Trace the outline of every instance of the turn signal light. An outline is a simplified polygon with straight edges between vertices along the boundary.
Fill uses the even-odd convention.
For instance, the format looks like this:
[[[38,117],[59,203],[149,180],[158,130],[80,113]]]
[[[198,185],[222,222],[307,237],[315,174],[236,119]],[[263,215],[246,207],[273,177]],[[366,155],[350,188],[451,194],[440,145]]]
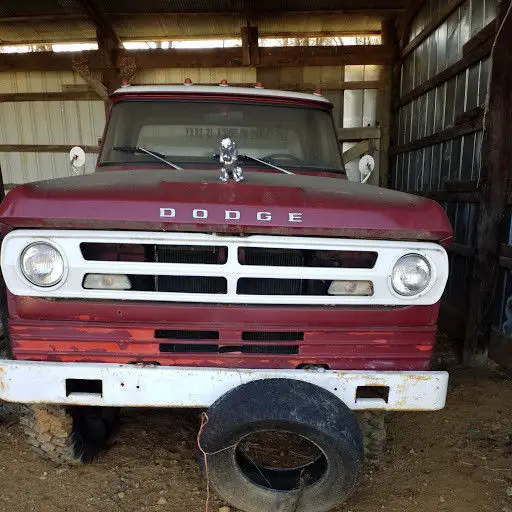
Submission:
[[[117,274],[87,274],[84,280],[83,288],[88,289],[98,289],[121,290],[127,290],[131,289],[131,284],[127,275]]]
[[[344,281],[332,281],[329,287],[328,292],[329,295],[342,296],[373,296],[373,285],[371,281],[356,281],[346,280]]]

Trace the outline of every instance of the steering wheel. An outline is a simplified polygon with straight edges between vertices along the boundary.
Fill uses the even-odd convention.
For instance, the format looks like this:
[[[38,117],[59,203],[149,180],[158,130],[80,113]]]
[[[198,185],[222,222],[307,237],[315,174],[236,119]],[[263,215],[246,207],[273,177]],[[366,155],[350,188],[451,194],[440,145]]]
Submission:
[[[293,164],[298,164],[303,163],[301,159],[291,154],[285,153],[273,153],[275,154],[266,155],[266,156],[261,159],[264,160],[287,160],[291,162]]]

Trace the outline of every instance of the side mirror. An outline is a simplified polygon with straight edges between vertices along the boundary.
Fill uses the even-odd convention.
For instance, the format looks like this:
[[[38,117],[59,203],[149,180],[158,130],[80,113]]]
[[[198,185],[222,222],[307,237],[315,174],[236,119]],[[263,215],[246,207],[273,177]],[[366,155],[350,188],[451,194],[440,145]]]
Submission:
[[[375,159],[370,155],[368,154],[363,156],[360,160],[358,165],[361,176],[361,183],[366,183],[370,177],[375,167]]]
[[[78,146],[74,146],[70,151],[69,157],[70,159],[70,163],[72,167],[73,173],[78,175],[80,174],[84,174],[85,158],[86,160],[84,149]]]

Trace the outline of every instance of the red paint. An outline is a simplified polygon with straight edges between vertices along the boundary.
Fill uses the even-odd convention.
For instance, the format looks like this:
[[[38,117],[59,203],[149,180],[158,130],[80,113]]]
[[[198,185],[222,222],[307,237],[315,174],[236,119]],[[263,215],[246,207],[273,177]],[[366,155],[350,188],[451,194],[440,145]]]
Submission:
[[[435,336],[435,326],[415,327],[396,327],[385,329],[352,327],[348,328],[312,329],[305,331],[303,341],[278,341],[266,342],[242,340],[242,331],[250,330],[251,326],[220,322],[210,323],[201,327],[219,331],[219,340],[155,339],[155,328],[173,330],[199,330],[198,322],[155,324],[96,324],[92,327],[90,322],[67,322],[11,321],[10,329],[14,358],[19,359],[42,359],[74,361],[93,360],[100,362],[157,362],[163,365],[226,366],[269,368],[276,366],[280,368],[294,368],[301,364],[313,363],[326,364],[332,369],[357,369],[420,370],[428,367]],[[276,345],[282,346],[299,345],[299,354],[245,354],[234,352],[224,354],[200,353],[166,353],[160,351],[160,343],[213,344],[225,347]],[[290,325],[282,323],[278,325],[265,325],[265,330],[290,331]],[[293,331],[302,330],[300,325],[293,325]],[[410,344],[411,338],[422,345]],[[260,330],[259,324],[251,329]]]
[[[334,369],[420,370],[428,368],[434,342],[438,306],[380,307],[305,307],[179,304],[115,301],[49,300],[8,295],[9,325],[14,357],[20,359],[61,361],[154,362],[166,365],[219,366],[265,368],[295,368],[301,364],[325,364]],[[349,182],[336,176],[328,177],[322,171],[292,176],[260,171],[247,173],[245,183],[219,183],[217,164],[200,169],[187,169],[181,173],[160,166],[99,167],[97,174],[22,185],[10,192],[0,206],[0,230],[2,235],[15,228],[37,228],[212,232],[216,233],[302,235],[393,240],[427,240],[446,243],[453,233],[443,209],[432,201],[394,191]],[[232,95],[227,87],[216,95],[193,92],[133,94],[127,89],[113,96],[112,101],[147,98],[292,104],[327,109],[331,106],[321,101],[276,97],[258,97],[258,91],[242,96]],[[160,352],[160,343],[180,342],[225,345],[299,345],[298,354],[195,353],[191,354]],[[219,341],[155,340],[154,329],[179,330],[213,330],[219,332]],[[304,340],[296,342],[271,342],[241,341],[243,330],[304,332]],[[192,209],[208,209],[208,219],[192,219]],[[259,210],[272,212],[271,222],[256,221]],[[160,218],[160,208],[176,209],[175,218]],[[226,209],[240,211],[240,220],[225,220]],[[302,223],[290,223],[290,212],[302,213]]]
[[[219,366],[267,368],[295,368],[301,364],[326,364],[333,369],[361,369],[422,370],[428,367],[434,342],[438,305],[430,306],[377,308],[353,307],[304,307],[187,305],[137,302],[91,301],[72,300],[59,302],[57,307],[50,301],[38,298],[18,297],[9,295],[9,309],[11,313],[10,332],[15,359],[74,361],[93,361],[127,363],[136,361],[157,362],[164,365]],[[159,352],[159,343],[175,343],[179,341],[190,343],[231,345],[299,345],[299,355],[216,354],[172,354]],[[304,340],[297,342],[249,342],[241,340],[241,332],[259,330],[304,332]],[[204,340],[198,341],[155,339],[154,330],[219,330],[219,340]]]
[[[150,302],[98,300],[81,300],[71,299],[55,303],[41,298],[19,297],[9,294],[9,312],[13,319],[52,321],[79,321],[88,320],[92,322],[130,324],[172,325],[195,324],[197,329],[206,328],[213,323],[222,325],[227,324],[237,325],[255,330],[264,327],[271,330],[281,324],[283,330],[293,330],[330,329],[354,327],[355,332],[362,326],[367,329],[424,326],[434,326],[437,320],[439,305],[427,306],[387,307],[315,307],[221,305],[171,304]]]
[[[433,201],[389,190],[354,183],[339,179],[308,176],[291,176],[262,172],[246,173],[247,183],[219,183],[216,170],[185,172],[156,169],[114,171],[28,184],[17,187],[7,195],[0,207],[0,221],[12,227],[173,231],[231,232],[325,236],[358,238],[440,240],[451,235],[451,228],[443,209]],[[236,209],[241,212],[240,220],[225,220],[225,209]],[[198,208],[208,210],[208,219],[193,219],[192,211]],[[160,208],[175,208],[175,218],[160,218]],[[272,212],[272,220],[263,222],[256,219],[259,211]],[[301,212],[302,223],[289,222],[290,212]]]

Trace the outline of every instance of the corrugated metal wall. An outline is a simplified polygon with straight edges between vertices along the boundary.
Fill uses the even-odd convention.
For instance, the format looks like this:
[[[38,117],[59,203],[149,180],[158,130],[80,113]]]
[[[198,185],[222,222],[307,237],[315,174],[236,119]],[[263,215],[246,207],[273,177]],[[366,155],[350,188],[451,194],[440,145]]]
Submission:
[[[51,101],[5,102],[0,103],[0,145],[68,145],[97,146],[97,139],[101,136],[105,118],[103,101]],[[0,152],[0,165],[2,169],[4,183],[8,185],[71,175],[68,152],[52,152]],[[85,85],[82,79],[72,72],[2,72],[0,76],[0,93],[51,92],[59,92],[69,86]],[[86,162],[86,171],[91,173],[94,167],[96,155],[89,153]]]
[[[414,141],[437,134],[455,126],[464,115],[485,104],[488,84],[490,63],[489,58],[484,58],[443,83],[401,107],[396,114],[396,135],[397,153],[394,158],[392,178],[392,186],[397,189],[428,196],[446,190],[447,183],[479,182],[482,131],[474,132],[435,144],[407,151],[407,146]],[[497,0],[468,0],[463,3],[418,46],[404,60],[401,71],[400,96],[403,97],[463,58],[463,46],[496,16]],[[450,256],[450,278],[444,300],[463,316],[468,302],[472,262],[471,257],[474,251],[476,222],[478,217],[478,202],[465,202],[454,200],[443,204],[454,228],[454,244]],[[413,22],[410,42],[420,33],[431,19],[437,16],[444,4],[438,0],[427,0]]]

